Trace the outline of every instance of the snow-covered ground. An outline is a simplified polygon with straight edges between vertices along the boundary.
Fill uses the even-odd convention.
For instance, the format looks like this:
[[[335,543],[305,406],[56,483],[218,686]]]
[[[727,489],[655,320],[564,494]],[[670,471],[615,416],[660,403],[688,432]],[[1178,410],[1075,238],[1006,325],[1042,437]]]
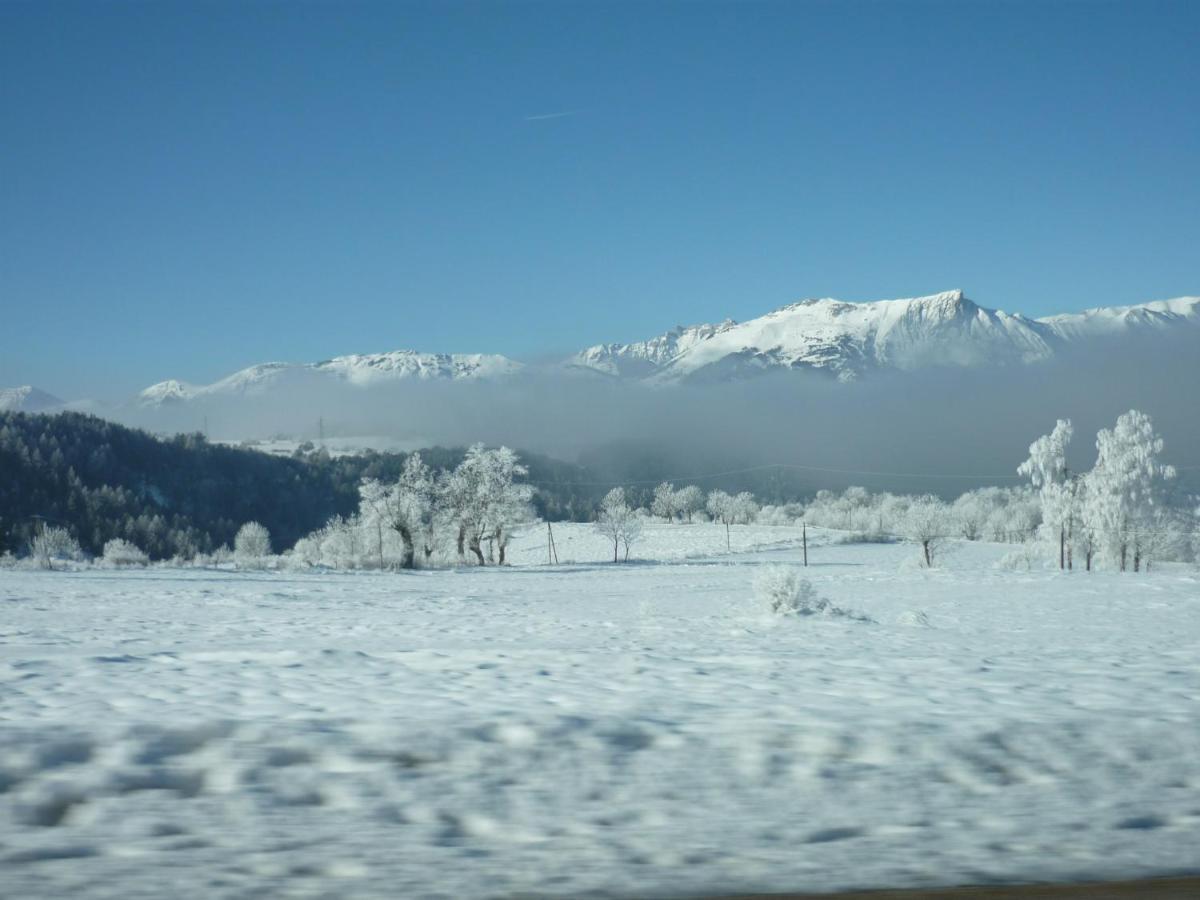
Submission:
[[[1006,547],[958,544],[936,572],[913,568],[911,545],[834,545],[827,533],[811,539],[809,576],[822,594],[877,621],[766,617],[750,586],[761,566],[799,563],[795,547],[721,555],[723,528],[651,527],[635,555],[668,561],[543,567],[544,528],[520,539],[511,568],[390,574],[258,574],[218,571],[0,572],[0,897],[342,897],[643,896],[1166,874],[1200,869],[1200,584],[1195,570],[1166,567],[1150,576],[1004,571],[991,567]],[[560,560],[602,559],[606,548],[582,526],[555,525]],[[796,540],[794,529],[734,529],[735,549]]]

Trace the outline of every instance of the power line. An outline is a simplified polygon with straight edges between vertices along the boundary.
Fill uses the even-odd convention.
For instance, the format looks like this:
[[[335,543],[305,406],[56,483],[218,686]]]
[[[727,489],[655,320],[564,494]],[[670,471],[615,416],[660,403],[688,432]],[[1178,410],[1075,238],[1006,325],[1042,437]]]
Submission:
[[[629,479],[617,481],[578,481],[570,482],[548,481],[527,481],[530,485],[550,487],[605,487],[658,484],[665,482],[693,482],[774,469],[784,469],[832,474],[876,477],[907,478],[937,480],[1024,480],[1025,476],[1013,473],[997,474],[922,473],[848,469],[785,463],[771,463],[756,466],[697,475],[681,475],[647,479]],[[1200,465],[1173,465],[1174,470],[1200,470]]]
[[[971,480],[1024,479],[1018,474],[934,474],[845,469],[782,463],[771,463],[762,465],[697,475],[681,475],[651,479],[612,481],[585,481],[573,482],[531,481],[527,483],[539,486],[555,486],[560,487],[591,486],[595,487],[649,484],[657,484],[667,481],[692,482],[774,469],[786,469],[850,475],[931,479],[967,479]]]

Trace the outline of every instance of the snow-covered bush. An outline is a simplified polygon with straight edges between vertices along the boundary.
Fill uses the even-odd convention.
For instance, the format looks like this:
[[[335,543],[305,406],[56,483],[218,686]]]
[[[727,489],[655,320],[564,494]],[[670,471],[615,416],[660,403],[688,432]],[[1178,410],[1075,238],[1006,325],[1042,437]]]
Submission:
[[[248,522],[241,527],[235,536],[234,557],[239,568],[263,568],[266,559],[271,553],[270,537],[268,529],[259,523],[255,522]]]
[[[765,505],[760,508],[756,521],[757,524],[771,526],[790,526],[796,524],[804,515],[804,507],[798,503],[787,503],[779,505]]]
[[[52,569],[54,562],[83,561],[85,556],[77,540],[64,528],[53,526],[47,526],[42,529],[40,533],[34,536],[30,543],[30,554],[40,568]]]
[[[835,537],[831,543],[844,545],[851,544],[880,544],[893,543],[895,539],[891,535],[872,529],[860,531],[854,531]]]
[[[797,570],[782,566],[772,566],[762,569],[757,575],[754,582],[755,595],[775,614],[812,614],[820,600],[810,581],[801,577]]]
[[[1026,541],[1008,552],[995,563],[996,568],[1017,571],[1028,571],[1045,568],[1049,565],[1049,560],[1047,547],[1044,543],[1032,541]]]
[[[2,554],[0,554],[0,569],[8,569],[15,568],[17,564],[17,559],[10,551],[6,551]]]
[[[810,582],[802,577],[797,569],[784,566],[769,566],[760,571],[753,582],[756,598],[774,614],[788,616],[808,616],[819,615],[853,619],[859,621],[871,621],[869,618],[835,606],[826,598],[820,596]]]
[[[147,554],[131,542],[120,538],[113,538],[104,545],[102,558],[106,564],[116,566],[144,566],[150,561]]]

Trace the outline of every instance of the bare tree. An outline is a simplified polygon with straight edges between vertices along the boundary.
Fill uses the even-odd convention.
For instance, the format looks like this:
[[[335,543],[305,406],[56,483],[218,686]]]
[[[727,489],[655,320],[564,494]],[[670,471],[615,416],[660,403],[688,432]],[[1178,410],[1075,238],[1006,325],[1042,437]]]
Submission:
[[[625,560],[628,561],[630,549],[641,533],[641,519],[635,510],[631,508],[626,500],[624,488],[618,487],[609,491],[602,501],[595,523],[595,530],[613,542],[613,563],[618,562],[619,549],[624,546]]]

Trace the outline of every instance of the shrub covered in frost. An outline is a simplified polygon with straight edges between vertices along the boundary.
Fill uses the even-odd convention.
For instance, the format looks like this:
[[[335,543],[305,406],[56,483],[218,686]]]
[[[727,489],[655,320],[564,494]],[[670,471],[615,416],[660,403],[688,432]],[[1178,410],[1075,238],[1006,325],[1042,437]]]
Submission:
[[[1048,559],[1045,548],[1031,541],[1026,541],[1004,555],[995,564],[995,568],[1016,571],[1029,571],[1046,568],[1048,564]]]
[[[109,565],[120,566],[136,565],[143,566],[149,563],[148,555],[131,542],[120,538],[113,538],[104,544],[103,553],[103,561]]]
[[[248,522],[240,528],[235,538],[234,556],[238,566],[242,568],[262,568],[266,557],[270,555],[271,549],[269,532],[262,524],[255,522]]]
[[[50,569],[55,561],[83,561],[85,556],[78,541],[64,528],[47,526],[30,541],[30,555],[41,568]]]
[[[809,581],[801,577],[797,569],[783,566],[771,566],[763,569],[755,578],[754,587],[757,598],[775,614],[791,616],[807,616],[818,615],[847,618],[862,621],[872,621],[867,617],[835,606],[826,598],[820,596]]]

